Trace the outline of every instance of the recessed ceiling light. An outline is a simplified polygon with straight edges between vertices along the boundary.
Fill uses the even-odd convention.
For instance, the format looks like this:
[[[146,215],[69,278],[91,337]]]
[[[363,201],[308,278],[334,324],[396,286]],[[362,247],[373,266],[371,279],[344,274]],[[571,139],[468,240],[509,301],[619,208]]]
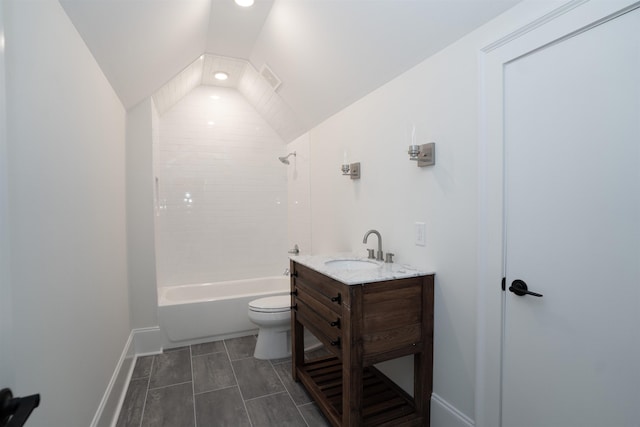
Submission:
[[[225,72],[219,71],[214,73],[214,77],[218,80],[219,80],[223,81],[228,79],[229,75]]]
[[[240,6],[243,7],[249,7],[253,5],[254,4],[254,0],[235,0],[235,3]]]

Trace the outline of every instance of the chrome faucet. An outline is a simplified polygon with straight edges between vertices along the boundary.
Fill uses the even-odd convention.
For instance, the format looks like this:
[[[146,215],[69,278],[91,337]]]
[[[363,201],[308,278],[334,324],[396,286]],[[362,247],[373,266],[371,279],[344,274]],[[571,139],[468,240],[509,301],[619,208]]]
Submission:
[[[291,249],[287,252],[290,254],[297,255],[299,255],[300,252],[299,247],[297,244],[295,244],[293,249]]]
[[[378,238],[378,248],[377,253],[375,259],[381,261],[383,260],[382,241],[382,239],[380,233],[376,230],[373,230],[373,229],[366,232],[363,239],[363,242],[365,245],[370,234],[375,234]],[[373,258],[373,250],[369,250],[369,258]]]

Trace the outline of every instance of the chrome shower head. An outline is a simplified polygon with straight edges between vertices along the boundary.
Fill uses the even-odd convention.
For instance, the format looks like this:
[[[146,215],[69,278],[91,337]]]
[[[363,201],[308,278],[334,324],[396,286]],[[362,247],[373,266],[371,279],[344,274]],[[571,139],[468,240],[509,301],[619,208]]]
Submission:
[[[282,163],[286,165],[290,164],[288,158],[293,155],[294,157],[296,156],[296,152],[295,151],[285,156],[279,157],[278,158]]]

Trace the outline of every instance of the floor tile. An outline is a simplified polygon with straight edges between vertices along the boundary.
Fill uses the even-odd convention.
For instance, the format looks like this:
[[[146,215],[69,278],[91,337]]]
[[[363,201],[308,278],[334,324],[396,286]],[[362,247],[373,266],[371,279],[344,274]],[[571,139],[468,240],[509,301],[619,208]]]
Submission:
[[[306,422],[309,427],[331,427],[331,425],[327,419],[315,403],[310,403],[304,405],[298,406],[299,410]]]
[[[232,367],[226,352],[221,353],[215,353],[198,356],[194,356],[192,359],[193,366],[194,392],[198,393],[215,390],[232,386],[237,385]]]
[[[136,359],[136,363],[131,378],[134,379],[149,377],[152,367],[152,363],[154,356],[141,356]]]
[[[320,357],[325,356],[331,354],[325,347],[321,346],[319,348],[305,352],[305,360],[309,360]],[[270,361],[273,365],[282,364],[287,364],[291,365],[292,358],[289,355],[288,357],[277,359],[270,359]]]
[[[292,362],[292,360],[291,356],[288,356],[288,357],[276,359],[270,359],[271,364],[275,366],[275,365],[280,364],[286,364],[290,366]]]
[[[256,427],[271,427],[275,426],[282,427],[308,427],[297,408],[287,393],[278,393],[259,398],[246,401],[247,410],[253,426]]]
[[[147,392],[148,382],[148,378],[142,378],[140,379],[134,379],[130,381],[120,412],[116,426],[117,427],[139,427],[141,420]]]
[[[153,366],[151,372],[149,387],[150,389],[192,381],[191,372],[191,364],[190,349],[187,347],[180,350],[172,351],[154,356]]]
[[[159,355],[138,357],[116,427],[195,427],[222,426],[280,427],[285,426],[329,427],[330,425],[301,384],[294,382],[291,376],[291,358],[266,361],[253,358],[256,341],[256,336],[244,337],[170,349]],[[328,353],[324,349],[312,353],[312,357]]]
[[[250,357],[252,357],[254,353],[256,342],[255,336],[250,336],[242,337],[224,340],[226,346],[231,360],[235,360]]]
[[[141,427],[195,427],[194,410],[194,398],[191,382],[172,386],[149,390],[145,407]]]
[[[247,358],[231,362],[242,394],[245,400],[280,392],[285,391],[284,387],[273,367],[268,361],[260,360],[253,358]]]
[[[295,382],[292,377],[291,370],[292,369],[290,364],[278,364],[273,367],[296,405],[299,405],[311,402],[312,400],[303,385],[299,382]]]
[[[238,427],[250,427],[251,425],[241,396],[238,387],[237,386],[195,395],[195,406],[197,426]]]
[[[222,341],[218,341],[200,344],[193,345],[191,346],[192,356],[202,355],[207,354],[221,352],[225,352],[226,350],[224,345],[224,341],[220,340]]]

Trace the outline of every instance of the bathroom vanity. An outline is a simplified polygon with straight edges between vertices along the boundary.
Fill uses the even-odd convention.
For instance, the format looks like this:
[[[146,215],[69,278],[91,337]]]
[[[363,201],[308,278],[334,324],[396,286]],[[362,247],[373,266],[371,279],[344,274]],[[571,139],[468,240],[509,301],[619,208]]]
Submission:
[[[434,275],[394,264],[377,263],[366,260],[343,260],[312,256],[291,258],[292,338],[292,373],[295,380],[303,384],[333,426],[428,426],[430,417],[430,401],[432,389],[433,301]],[[408,355],[414,355],[414,394],[413,398],[372,365],[377,363]],[[303,335],[305,327],[329,349],[330,355],[305,361]]]

